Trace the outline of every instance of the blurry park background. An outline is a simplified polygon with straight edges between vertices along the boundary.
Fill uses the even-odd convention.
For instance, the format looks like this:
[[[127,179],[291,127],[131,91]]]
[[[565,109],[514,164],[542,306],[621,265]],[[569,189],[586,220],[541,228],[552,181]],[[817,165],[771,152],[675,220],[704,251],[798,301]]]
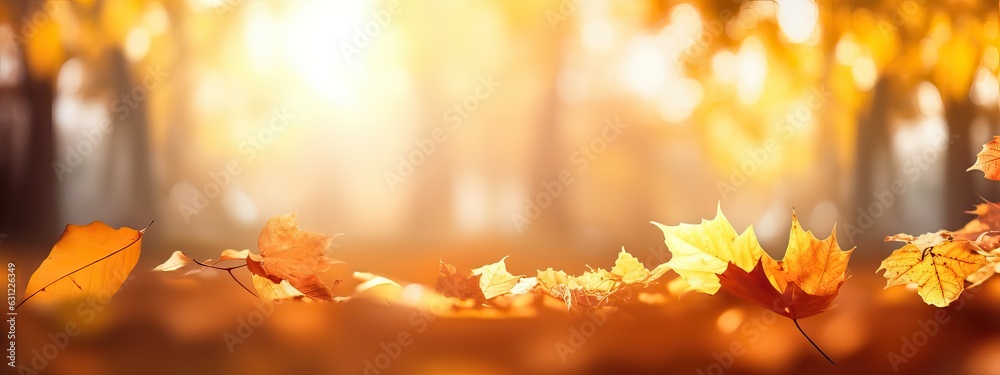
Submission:
[[[432,286],[440,258],[470,269],[511,254],[508,264],[515,274],[553,267],[578,274],[588,265],[607,267],[622,245],[643,260],[665,261],[661,235],[649,220],[670,225],[713,217],[719,203],[738,231],[752,224],[766,250],[779,258],[786,243],[793,207],[806,228],[825,238],[836,221],[842,247],[858,246],[840,304],[812,328],[834,356],[887,370],[886,351],[934,310],[905,288],[883,292],[875,268],[894,246],[882,243],[884,235],[959,228],[972,217],[964,212],[984,199],[1000,201],[1000,185],[966,169],[998,129],[998,3],[974,0],[728,1],[686,0],[543,1],[461,0],[398,1],[132,0],[17,0],[0,2],[0,254],[18,261],[25,281],[68,223],[142,227],[153,220],[136,273],[140,280],[175,249],[205,259],[225,248],[255,248],[257,234],[268,217],[295,210],[304,229],[343,234],[331,255],[360,270]],[[738,302],[693,296],[677,302],[673,326],[688,318],[704,336],[684,336],[688,354],[669,359],[650,338],[649,360],[631,370],[704,367],[729,341],[720,313]],[[969,328],[935,344],[961,354],[940,356],[971,373],[999,373],[1000,337],[965,316]],[[826,369],[802,338],[781,326],[786,351],[736,368],[765,372]],[[496,360],[496,372],[602,372],[601,362],[564,367],[536,358],[526,362]],[[980,300],[978,314],[995,316],[998,304]],[[216,332],[204,342],[209,351],[226,349]],[[874,312],[881,307],[913,314],[903,320]],[[489,372],[458,359],[455,372]],[[880,335],[885,319],[900,323],[899,332]],[[760,310],[747,306],[734,327]],[[333,368],[359,371],[342,359]],[[972,339],[964,349],[952,343]]]

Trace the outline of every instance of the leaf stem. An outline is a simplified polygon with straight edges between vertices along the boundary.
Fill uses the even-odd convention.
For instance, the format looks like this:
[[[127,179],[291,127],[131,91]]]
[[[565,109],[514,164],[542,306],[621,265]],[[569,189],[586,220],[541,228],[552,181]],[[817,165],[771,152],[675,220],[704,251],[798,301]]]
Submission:
[[[257,299],[258,296],[247,287],[240,281],[236,278],[232,271],[232,270],[248,266],[246,263],[241,265],[230,267],[220,267],[213,264],[206,264],[199,261],[193,258],[188,256],[193,262],[203,267],[213,269],[226,271],[231,277],[235,281],[245,290]]]
[[[238,280],[232,272],[232,269],[228,269],[227,272],[231,277],[234,281],[235,281],[245,290],[257,299],[258,296],[248,288],[241,282]]]
[[[803,330],[798,323],[797,319],[792,319],[792,320],[796,327],[799,331],[820,354],[833,365],[836,365],[833,360],[822,351],[818,346]]]
[[[236,269],[248,266],[245,263],[241,265],[230,267],[222,267],[216,266],[213,264],[208,264],[202,263],[195,259],[191,257],[187,257],[189,258],[195,263],[203,267],[215,269],[219,270],[228,271],[235,269]]]

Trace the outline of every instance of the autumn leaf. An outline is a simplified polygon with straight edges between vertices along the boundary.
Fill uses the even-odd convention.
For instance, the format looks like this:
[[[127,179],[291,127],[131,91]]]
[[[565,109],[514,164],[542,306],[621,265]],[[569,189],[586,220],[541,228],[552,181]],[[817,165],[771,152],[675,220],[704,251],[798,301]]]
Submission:
[[[510,295],[517,295],[526,294],[534,290],[538,283],[537,277],[522,277],[517,283],[509,292]]]
[[[987,232],[1000,230],[1000,207],[995,203],[986,201],[985,203],[976,205],[974,210],[965,212],[976,215],[977,217],[958,230],[950,232],[953,237],[973,241],[977,241],[981,235]]]
[[[277,284],[267,278],[258,276],[255,274],[251,274],[252,282],[259,298],[265,301],[282,301],[292,299],[300,299],[306,295],[291,286],[287,280],[280,280]]]
[[[152,269],[152,271],[158,271],[162,272],[175,271],[187,267],[197,267],[196,263],[191,258],[187,256],[181,251],[174,251],[168,259],[168,260]]]
[[[523,276],[516,276],[510,273],[506,270],[505,259],[508,257],[504,257],[500,261],[472,270],[471,276],[479,276],[479,286],[485,298],[489,299],[509,293]]]
[[[568,309],[587,309],[607,307],[612,301],[629,299],[631,291],[649,286],[663,276],[669,268],[666,264],[661,264],[650,271],[638,260],[623,248],[610,272],[601,268],[589,270],[578,276],[569,276],[563,271],[556,271],[551,268],[537,272],[537,288],[543,293],[561,300],[566,304]]]
[[[720,281],[723,289],[740,298],[754,303],[794,320],[806,318],[824,312],[831,307],[846,277],[846,267],[851,251],[843,251],[831,240],[818,240],[808,232],[802,232],[800,228],[798,232],[807,233],[811,240],[804,246],[796,246],[790,245],[783,260],[777,261],[765,256],[748,272],[730,263],[726,271],[720,274]],[[793,225],[799,225],[796,219]]]
[[[994,136],[994,138],[989,142],[983,145],[983,149],[978,153],[976,162],[965,171],[979,170],[983,171],[987,179],[1000,181],[1000,136]]]
[[[977,244],[985,253],[981,253],[985,256],[986,264],[974,273],[965,278],[970,284],[967,288],[972,288],[981,284],[996,274],[1000,272],[1000,232],[986,232],[981,237]],[[987,243],[989,247],[984,247],[982,243]]]
[[[666,264],[691,285],[685,292],[693,290],[712,295],[716,293],[721,286],[718,275],[726,271],[730,262],[747,272],[751,271],[755,265],[765,254],[759,245],[751,227],[739,236],[723,214],[719,205],[715,219],[703,221],[699,224],[688,224],[682,223],[676,226],[668,226],[653,222],[664,233],[664,241],[673,256]]]
[[[557,286],[562,285],[566,285],[569,281],[569,277],[565,271],[557,271],[550,267],[543,271],[538,271],[536,279],[538,287],[544,292],[551,293],[551,290]]]
[[[326,301],[335,300],[330,290],[317,274],[328,271],[333,264],[342,263],[324,255],[336,236],[301,230],[296,223],[296,215],[292,213],[273,217],[265,225],[258,239],[259,255],[251,253],[248,249],[243,250],[225,249],[220,255],[219,261],[212,263],[199,262],[179,252],[175,252],[167,261],[156,268],[157,271],[171,271],[185,267],[188,258],[199,266],[227,271],[237,283],[243,284],[233,275],[232,271],[243,266],[220,267],[215,265],[220,262],[234,260],[242,260],[250,273],[258,297],[265,300],[278,300],[307,297],[317,300]]]
[[[85,226],[68,225],[60,238],[53,247],[47,257],[29,279],[25,292],[26,296],[17,307],[30,300],[44,301],[48,303],[81,299],[88,297],[110,298],[119,290],[128,275],[137,263],[141,250],[141,239],[147,229],[137,230],[126,227],[115,229],[98,220]]]
[[[667,265],[671,267],[690,285],[689,289],[713,295],[722,287],[735,296],[760,305],[793,320],[809,317],[829,309],[846,277],[846,267],[853,249],[845,251],[839,248],[833,233],[825,240],[819,240],[811,232],[803,230],[794,212],[788,246],[782,260],[774,260],[764,252],[751,228],[738,235],[718,208],[716,218],[697,225],[689,224],[670,226],[654,223],[663,231],[666,245],[673,256]]]
[[[472,299],[481,301],[485,301],[485,297],[480,287],[480,276],[474,276],[468,273],[459,272],[456,267],[450,264],[440,261],[439,272],[436,283],[435,290],[439,293],[447,297],[451,297],[461,299]]]
[[[246,259],[249,255],[249,250],[247,249],[242,250],[238,251],[233,249],[225,249],[220,255],[219,261],[234,260],[241,260]]]
[[[355,287],[355,291],[351,298],[371,300],[385,304],[394,303],[399,303],[402,299],[402,286],[398,283],[388,278],[370,273],[362,272],[354,272],[352,276],[357,280],[363,281]],[[338,298],[334,300],[345,300],[348,298]]]
[[[468,273],[459,272],[455,266],[440,261],[439,273],[435,289],[444,296],[467,300],[475,300],[482,303],[502,295],[515,294],[522,294],[534,287],[531,281],[524,281],[524,276],[515,276],[507,271],[505,261],[508,257],[504,257],[500,261],[474,269]],[[520,287],[516,291],[515,287]]]
[[[254,279],[254,284],[261,298],[270,299],[275,296],[280,297],[280,293],[272,295],[273,289],[282,290],[267,284],[265,280],[273,284],[279,284],[283,281],[287,281],[289,285],[306,296],[320,301],[333,301],[333,296],[330,290],[316,274],[328,271],[332,265],[340,262],[324,255],[336,236],[301,230],[296,224],[296,214],[292,213],[273,217],[265,225],[258,238],[259,256],[246,251],[246,259],[247,267]],[[222,256],[236,259],[244,253],[226,250]]]
[[[886,237],[886,241],[896,241],[907,242],[902,248],[896,250],[880,264],[879,271],[885,270],[884,276],[887,280],[886,288],[893,286],[914,283],[918,286],[917,291],[926,303],[939,307],[945,307],[958,298],[965,288],[966,279],[988,265],[986,257],[974,242],[964,239],[955,239],[948,231],[934,232],[915,237],[903,234]],[[986,279],[973,279],[977,284]]]
[[[702,220],[701,224],[682,224],[675,226],[667,226],[653,222],[664,232],[664,241],[673,257],[665,264],[674,269],[688,285],[688,289],[712,295],[723,289],[737,297],[757,304],[791,319],[802,334],[828,361],[833,362],[805,333],[799,325],[798,320],[824,312],[830,308],[846,278],[847,265],[853,249],[842,251],[836,241],[835,226],[827,240],[819,240],[811,232],[803,230],[793,210],[789,240],[783,260],[775,260],[764,252],[751,228],[738,235],[718,207],[715,220]]]

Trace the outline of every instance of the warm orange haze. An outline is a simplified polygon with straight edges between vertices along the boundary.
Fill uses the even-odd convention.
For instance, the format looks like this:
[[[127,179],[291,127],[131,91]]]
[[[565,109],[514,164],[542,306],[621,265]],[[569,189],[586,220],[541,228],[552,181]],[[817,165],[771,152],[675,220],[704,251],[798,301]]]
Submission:
[[[1000,3],[974,0],[540,0],[356,0],[13,0],[0,3],[0,264],[6,264],[5,373],[22,374],[700,374],[1000,374],[1000,326],[992,323],[1000,308],[1000,205]]]

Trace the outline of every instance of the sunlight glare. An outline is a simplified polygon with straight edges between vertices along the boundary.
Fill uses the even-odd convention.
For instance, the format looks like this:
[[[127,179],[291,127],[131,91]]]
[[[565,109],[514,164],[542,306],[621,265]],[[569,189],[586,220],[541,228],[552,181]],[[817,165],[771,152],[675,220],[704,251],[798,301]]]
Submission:
[[[289,59],[307,84],[330,100],[340,103],[352,103],[355,97],[349,77],[358,78],[359,65],[350,65],[338,46],[343,42],[354,44],[355,39],[365,40],[357,35],[366,31],[363,30],[366,19],[363,2],[329,2],[304,4],[295,10],[287,24],[290,25],[285,40],[288,50]],[[371,48],[374,38],[369,37],[369,43],[365,47]]]
[[[621,72],[628,88],[635,93],[647,99],[653,99],[662,89],[666,78],[667,57],[654,36],[640,36],[633,39],[627,56],[621,68]]]
[[[818,8],[816,4],[813,0],[778,0],[777,19],[783,35],[790,41],[794,43],[801,44],[808,41],[817,28],[818,12]]]
[[[852,73],[856,85],[859,90],[866,91],[871,89],[876,83],[878,73],[874,62],[869,56],[860,56],[852,61]]]
[[[980,67],[976,73],[972,87],[970,91],[970,98],[972,102],[982,107],[990,109],[996,107],[998,98],[1000,95],[1000,83],[997,78],[984,67]]]
[[[744,40],[737,55],[738,70],[737,93],[740,101],[746,104],[753,104],[758,100],[762,92],[767,73],[767,59],[763,45],[757,37],[751,36]]]

